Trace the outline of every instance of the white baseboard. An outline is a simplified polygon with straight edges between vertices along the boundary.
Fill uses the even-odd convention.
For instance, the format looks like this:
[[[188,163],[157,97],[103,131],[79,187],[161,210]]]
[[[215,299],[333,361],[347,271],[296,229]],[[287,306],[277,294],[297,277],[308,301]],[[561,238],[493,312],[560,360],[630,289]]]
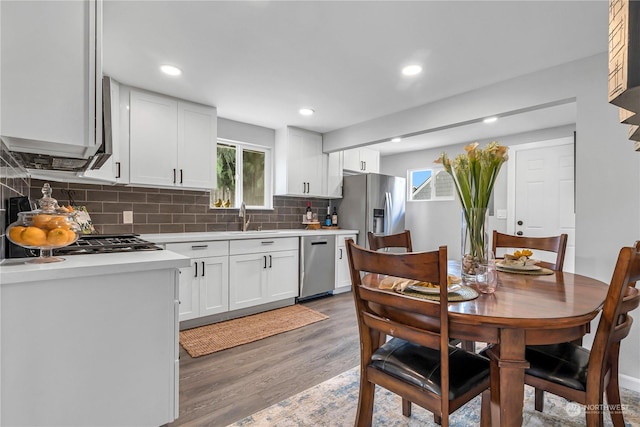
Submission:
[[[627,375],[619,374],[619,383],[620,387],[640,393],[640,379],[638,378],[632,377]]]

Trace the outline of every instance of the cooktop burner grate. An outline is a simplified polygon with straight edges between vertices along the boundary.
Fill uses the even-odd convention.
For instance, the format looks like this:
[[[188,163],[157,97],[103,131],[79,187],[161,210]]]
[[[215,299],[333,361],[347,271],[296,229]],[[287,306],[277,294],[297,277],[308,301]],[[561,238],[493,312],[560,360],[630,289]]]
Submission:
[[[88,235],[82,236],[75,242],[68,246],[54,250],[54,254],[59,255],[87,254],[100,253],[127,252],[161,250],[163,249],[148,241],[141,239],[135,234],[124,234],[122,235]]]

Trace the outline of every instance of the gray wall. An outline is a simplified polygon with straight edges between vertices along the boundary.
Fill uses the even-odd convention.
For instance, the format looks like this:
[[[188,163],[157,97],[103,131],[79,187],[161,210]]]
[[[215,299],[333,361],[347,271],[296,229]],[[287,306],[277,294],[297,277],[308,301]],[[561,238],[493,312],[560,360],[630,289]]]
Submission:
[[[324,139],[325,151],[332,151],[386,138],[390,136],[489,116],[522,108],[565,100],[575,99],[576,107],[576,271],[609,283],[620,247],[630,245],[640,238],[640,153],[633,151],[633,144],[627,139],[627,127],[618,123],[618,109],[607,102],[608,69],[607,53],[594,56],[510,80],[410,110],[326,134]],[[445,243],[459,249],[460,210],[454,202],[440,202],[417,208],[407,213],[407,226],[420,229],[411,235],[418,238],[436,221],[439,229],[455,228],[453,233],[437,231],[431,238],[441,240],[436,243],[420,242],[420,248]],[[640,328],[634,326],[629,337],[622,344],[621,357],[621,382],[624,387],[640,389]],[[413,153],[411,159],[381,158],[382,172],[405,176],[407,169],[414,167],[415,158],[423,158],[422,153]],[[441,149],[423,153],[426,163],[438,157]],[[462,146],[446,148],[452,154]],[[590,345],[592,334],[585,339],[585,344]]]
[[[435,250],[441,245],[447,245],[449,253],[454,256],[460,253],[462,212],[460,203],[457,199],[450,201],[427,201],[407,202],[406,211],[406,227],[410,229],[416,250]],[[432,162],[444,151],[452,158],[464,152],[464,146],[475,141],[470,141],[456,145],[381,157],[381,173],[390,175],[407,177],[407,170],[422,168],[442,167]],[[482,147],[492,140],[497,140],[501,145],[510,146],[526,143],[549,140],[563,137],[572,136],[575,129],[573,125],[559,127],[514,135],[502,136],[478,140]],[[493,197],[493,208],[489,214],[489,230],[507,231],[507,219],[496,219],[494,215],[496,209],[507,209],[507,171],[510,164],[508,161],[502,168],[494,188]]]
[[[231,120],[222,118],[219,117],[217,121],[218,131],[218,137],[235,141],[249,143],[257,145],[266,146],[275,149],[275,130],[268,128]]]

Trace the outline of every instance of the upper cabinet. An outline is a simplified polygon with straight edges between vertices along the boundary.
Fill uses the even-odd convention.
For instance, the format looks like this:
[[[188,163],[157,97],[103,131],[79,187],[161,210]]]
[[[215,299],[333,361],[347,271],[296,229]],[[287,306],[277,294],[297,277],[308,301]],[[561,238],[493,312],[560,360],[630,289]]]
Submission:
[[[215,187],[215,155],[217,128],[216,109],[146,92],[131,90],[130,101],[130,183],[134,184],[167,187],[178,187],[196,189],[210,189]]]
[[[101,94],[102,58],[101,45],[102,1],[91,0],[54,2],[6,1],[1,4],[2,59],[1,64],[1,103],[2,119],[0,132],[12,150],[27,152],[35,147],[42,151],[49,150],[54,143],[68,144],[66,153],[84,157],[93,154],[101,144],[101,128],[102,98]]]
[[[379,160],[380,156],[378,151],[364,147],[351,149],[343,151],[344,170],[347,170],[362,173],[379,173]]]
[[[327,197],[327,172],[328,155],[322,152],[322,136],[317,133],[292,127],[276,130],[275,160],[276,182],[276,195],[287,195],[317,197]]]

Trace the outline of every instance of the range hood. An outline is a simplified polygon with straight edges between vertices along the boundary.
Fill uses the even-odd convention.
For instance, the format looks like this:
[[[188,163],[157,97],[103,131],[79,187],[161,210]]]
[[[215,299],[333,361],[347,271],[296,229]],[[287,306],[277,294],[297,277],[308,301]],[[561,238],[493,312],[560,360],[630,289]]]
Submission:
[[[11,153],[13,158],[25,169],[35,171],[61,171],[79,173],[94,169],[99,169],[112,154],[112,129],[111,78],[105,76],[102,80],[102,142],[99,146],[91,147],[48,141],[39,141],[2,135],[0,138]]]

